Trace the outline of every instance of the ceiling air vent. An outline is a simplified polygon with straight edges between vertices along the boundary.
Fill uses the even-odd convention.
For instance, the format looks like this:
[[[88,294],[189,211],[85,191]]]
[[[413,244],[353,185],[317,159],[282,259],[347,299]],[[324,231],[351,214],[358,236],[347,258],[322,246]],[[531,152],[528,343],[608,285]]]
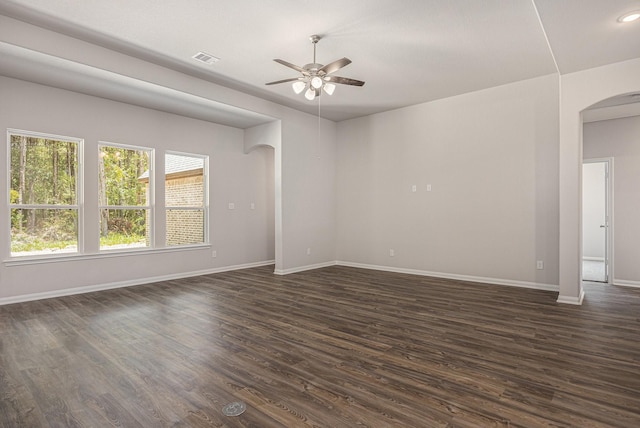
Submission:
[[[192,57],[193,58],[207,64],[213,64],[219,61],[221,59],[214,56],[204,52],[199,52]]]

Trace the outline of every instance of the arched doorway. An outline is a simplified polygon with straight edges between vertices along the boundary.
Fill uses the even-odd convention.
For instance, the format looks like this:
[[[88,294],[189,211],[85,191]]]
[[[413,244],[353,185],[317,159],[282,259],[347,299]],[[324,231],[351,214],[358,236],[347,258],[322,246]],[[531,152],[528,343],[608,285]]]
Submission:
[[[640,269],[637,265],[637,241],[640,234],[640,224],[637,220],[640,191],[637,184],[640,180],[640,166],[638,162],[640,155],[640,92],[615,96],[599,102],[586,109],[583,114],[583,213],[583,264],[582,280],[586,281],[612,284],[636,286],[640,284]],[[620,258],[614,257],[619,252]],[[617,267],[616,258],[620,263]]]
[[[582,236],[582,196],[583,122],[583,113],[591,106],[603,100],[616,96],[640,91],[640,58],[561,76],[560,101],[560,124],[559,131],[560,151],[559,155],[560,161],[559,188],[560,198],[560,235],[559,244],[560,270],[558,303],[581,304],[584,296],[584,291],[581,284]]]
[[[244,129],[244,150],[246,154],[259,147],[269,147],[273,149],[273,158],[274,162],[273,167],[273,219],[274,217],[273,231],[275,264],[275,270],[277,271],[282,268],[283,261],[282,224],[282,163],[281,159],[282,155],[281,147],[282,133],[280,120],[276,120],[250,128]]]

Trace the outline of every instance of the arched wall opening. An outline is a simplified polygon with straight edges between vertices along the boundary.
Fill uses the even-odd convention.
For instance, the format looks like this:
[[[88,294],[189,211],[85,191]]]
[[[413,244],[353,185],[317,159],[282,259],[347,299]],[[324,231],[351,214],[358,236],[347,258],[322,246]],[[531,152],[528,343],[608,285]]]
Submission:
[[[273,226],[275,263],[275,270],[282,269],[283,264],[282,201],[282,133],[280,120],[275,120],[268,123],[245,129],[244,132],[244,152],[248,153],[259,147],[268,147],[274,149],[273,157],[274,161],[273,168],[273,180],[271,184],[273,185],[273,215],[274,219]]]
[[[559,166],[560,224],[559,255],[560,269],[558,302],[578,305],[582,303],[584,292],[581,282],[582,236],[582,172],[583,150],[583,112],[592,105],[611,97],[640,90],[640,59],[636,59],[560,76],[560,86]]]

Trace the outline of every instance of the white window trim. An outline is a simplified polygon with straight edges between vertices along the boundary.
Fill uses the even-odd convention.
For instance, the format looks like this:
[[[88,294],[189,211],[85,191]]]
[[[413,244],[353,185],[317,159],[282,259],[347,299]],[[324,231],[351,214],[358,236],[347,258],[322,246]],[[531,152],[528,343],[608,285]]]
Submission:
[[[168,154],[202,158],[204,162],[203,167],[203,207],[182,207],[164,206],[165,212],[172,209],[187,210],[202,210],[204,217],[204,243],[190,244],[156,247],[156,188],[155,183],[156,149],[148,147],[117,143],[100,140],[97,144],[98,154],[102,146],[115,147],[134,150],[150,151],[149,168],[149,197],[145,206],[102,206],[98,205],[98,212],[102,209],[149,209],[150,246],[141,248],[102,250],[89,253],[85,253],[85,173],[84,169],[85,161],[85,139],[43,132],[38,132],[12,128],[7,128],[6,184],[6,204],[8,213],[6,222],[7,238],[5,242],[5,248],[9,257],[1,262],[7,267],[40,264],[101,259],[115,257],[127,257],[133,255],[139,255],[211,249],[209,211],[210,207],[209,190],[210,182],[209,155],[176,151],[164,151]],[[11,164],[10,148],[11,140],[11,135],[23,135],[29,137],[75,142],[77,146],[76,205],[15,204],[11,204],[10,196],[11,176],[10,172]],[[78,215],[77,246],[77,251],[72,253],[51,253],[28,256],[11,256],[11,209],[68,209],[77,210]]]
[[[10,261],[16,260],[33,259],[52,259],[60,256],[56,254],[42,254],[35,256],[11,256],[11,209],[76,209],[78,214],[77,237],[77,251],[73,253],[67,253],[66,256],[72,257],[76,257],[84,254],[84,139],[76,137],[71,137],[48,133],[30,131],[12,128],[7,128],[7,158],[6,171],[7,187],[6,202],[8,209],[7,221],[6,225],[8,233],[7,235],[6,248]],[[36,138],[74,142],[77,144],[77,163],[76,186],[76,204],[72,205],[23,204],[11,204],[10,200],[11,178],[11,135],[19,135]]]
[[[172,155],[199,158],[203,159],[203,207],[179,207],[166,205],[166,185],[165,188],[165,207],[164,205],[165,220],[167,217],[167,212],[173,210],[192,210],[196,211],[203,210],[203,236],[204,242],[196,245],[210,246],[209,219],[209,155],[166,150],[165,153],[165,169],[166,167],[166,154]],[[169,245],[171,246],[166,245],[166,236],[165,238],[165,244],[166,248],[186,248],[195,244]],[[166,183],[165,173],[162,174]]]
[[[124,253],[149,251],[155,249],[155,164],[155,149],[147,147],[126,144],[116,143],[100,140],[97,146],[98,155],[99,157],[103,146],[120,148],[126,150],[130,150],[145,151],[149,152],[149,188],[147,204],[143,206],[113,205],[100,205],[98,201],[98,214],[99,216],[102,209],[119,209],[128,210],[130,209],[149,210],[149,223],[147,226],[149,229],[149,246],[144,248],[118,249],[104,249],[100,248],[100,235],[98,235],[98,248],[99,254],[110,254],[115,252]],[[98,223],[101,220],[98,216]]]

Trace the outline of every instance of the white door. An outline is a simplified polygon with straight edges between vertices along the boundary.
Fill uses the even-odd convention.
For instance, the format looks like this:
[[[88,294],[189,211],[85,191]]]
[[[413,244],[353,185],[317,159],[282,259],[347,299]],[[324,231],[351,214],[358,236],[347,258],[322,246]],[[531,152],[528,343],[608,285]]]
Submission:
[[[594,281],[607,283],[609,278],[609,223],[609,197],[608,193],[609,185],[609,161],[586,161],[583,165],[583,205],[582,209],[583,265],[583,281]]]

